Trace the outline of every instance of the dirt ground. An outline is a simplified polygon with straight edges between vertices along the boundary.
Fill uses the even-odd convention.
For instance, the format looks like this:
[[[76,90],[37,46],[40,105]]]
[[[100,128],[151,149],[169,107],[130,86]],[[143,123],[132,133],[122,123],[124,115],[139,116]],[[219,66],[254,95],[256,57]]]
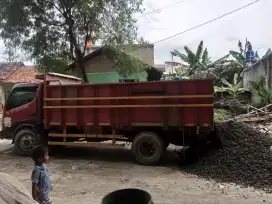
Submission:
[[[54,204],[100,204],[102,198],[108,193],[115,190],[130,187],[143,189],[149,192],[152,196],[155,204],[245,204],[272,203],[272,195],[249,188],[244,188],[231,184],[224,184],[206,180],[193,175],[189,175],[183,172],[179,169],[178,162],[176,158],[172,153],[168,153],[161,166],[153,167],[143,166],[135,164],[128,149],[112,149],[90,148],[86,149],[70,148],[65,148],[58,151],[59,153],[51,157],[48,166],[54,188],[52,195]],[[8,173],[16,177],[26,186],[30,188],[31,184],[30,179],[30,174],[33,168],[33,164],[30,158],[16,157],[11,150],[0,151],[0,172]]]

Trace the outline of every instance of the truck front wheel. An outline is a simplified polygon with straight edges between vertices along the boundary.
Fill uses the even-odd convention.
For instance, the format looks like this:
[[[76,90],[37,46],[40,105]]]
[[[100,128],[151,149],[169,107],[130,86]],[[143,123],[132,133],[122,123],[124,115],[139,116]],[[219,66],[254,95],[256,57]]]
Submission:
[[[29,129],[22,129],[24,130],[20,130],[16,133],[15,138],[14,145],[15,153],[21,156],[30,156],[32,150],[35,146],[40,144],[40,141],[37,134],[33,131]]]
[[[132,143],[132,151],[137,161],[142,164],[147,165],[155,165],[159,163],[165,151],[165,145],[163,141],[159,136],[152,132],[142,132],[135,137]]]

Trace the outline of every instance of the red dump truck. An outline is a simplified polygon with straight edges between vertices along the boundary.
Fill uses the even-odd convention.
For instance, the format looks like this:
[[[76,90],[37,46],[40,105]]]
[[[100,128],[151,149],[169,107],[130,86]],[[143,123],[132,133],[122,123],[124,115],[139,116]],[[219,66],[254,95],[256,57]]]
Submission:
[[[42,143],[51,146],[80,146],[84,147],[103,146],[124,146],[124,142],[132,142],[132,151],[137,161],[143,164],[152,165],[158,163],[170,143],[182,146],[194,146],[200,141],[210,141],[213,130],[213,80],[207,80],[156,81],[152,82],[140,82],[105,84],[57,84],[51,85],[44,74],[42,83],[28,84],[18,84],[14,86],[6,102],[3,112],[3,128],[2,135],[6,138],[12,138],[14,143],[16,152],[20,155],[29,155],[33,147]]]

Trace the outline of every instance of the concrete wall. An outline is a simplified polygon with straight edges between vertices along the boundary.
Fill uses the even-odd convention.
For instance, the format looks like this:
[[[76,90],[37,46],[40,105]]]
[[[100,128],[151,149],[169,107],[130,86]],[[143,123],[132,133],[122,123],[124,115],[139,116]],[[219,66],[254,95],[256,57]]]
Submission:
[[[154,45],[145,45],[145,46],[137,48],[125,49],[127,54],[131,54],[130,55],[135,57],[144,62],[152,66],[154,66]]]
[[[86,73],[96,73],[111,72],[113,71],[115,67],[113,61],[109,59],[103,54],[101,54],[91,59],[86,61],[85,64]]]
[[[113,61],[108,58],[103,54],[99,54],[101,55],[96,56],[91,59],[86,61],[85,64],[86,73],[94,73],[113,72],[115,68],[116,69],[119,68],[114,65]],[[152,45],[148,45],[141,47],[137,48],[131,47],[133,48],[124,48],[126,51],[126,53],[138,58],[140,60],[152,66],[154,65],[154,46]],[[77,70],[69,70],[65,73],[67,74],[80,77],[80,75]]]
[[[267,84],[269,88],[272,88],[272,54],[270,54],[268,55],[251,66],[245,69],[243,75],[243,85],[245,88],[249,88],[249,84],[248,83],[249,81],[253,81],[257,82],[260,78],[260,76],[264,76],[266,79]]]
[[[103,54],[100,55],[95,57],[87,61],[85,65],[86,71],[88,73],[93,73],[108,72],[112,72],[115,67],[116,70],[116,68],[112,60],[109,59]],[[130,56],[136,57],[140,60],[152,66],[154,65],[154,46],[152,45],[148,45],[143,47],[137,48],[131,48],[125,49],[127,54],[132,55]]]
[[[117,68],[112,61],[112,60],[109,59],[103,54],[100,55],[95,57],[87,61],[85,65],[86,71],[88,73],[93,73],[108,72],[112,72],[114,68]],[[154,46],[152,45],[145,45],[147,46],[137,48],[131,47],[133,48],[124,48],[126,51],[126,53],[132,56],[137,58],[142,61],[152,66],[154,65]]]
[[[86,61],[85,64],[86,73],[100,73],[113,72],[115,67],[113,62],[104,55],[102,54],[97,56],[96,56],[91,59]],[[66,74],[67,74],[75,76],[80,77],[80,75],[79,70],[75,69],[71,69],[66,72]]]

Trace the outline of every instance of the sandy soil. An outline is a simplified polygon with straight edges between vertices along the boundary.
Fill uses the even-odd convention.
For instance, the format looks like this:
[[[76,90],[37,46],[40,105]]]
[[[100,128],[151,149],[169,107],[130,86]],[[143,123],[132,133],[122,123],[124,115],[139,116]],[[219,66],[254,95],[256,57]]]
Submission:
[[[83,204],[99,204],[104,195],[112,191],[123,188],[139,188],[148,191],[152,196],[155,204],[245,204],[272,203],[272,195],[249,188],[244,188],[231,184],[224,184],[206,180],[193,175],[186,174],[178,168],[177,159],[169,152],[161,166],[151,167],[138,165],[134,163],[128,150],[120,149],[95,149],[97,148],[83,149],[66,148],[59,150],[58,154],[51,157],[48,165],[54,187],[52,194],[54,204],[74,204],[78,203]],[[8,173],[16,177],[26,186],[30,189],[30,174],[33,168],[33,164],[30,158],[17,157],[9,150],[0,152],[0,172]]]

